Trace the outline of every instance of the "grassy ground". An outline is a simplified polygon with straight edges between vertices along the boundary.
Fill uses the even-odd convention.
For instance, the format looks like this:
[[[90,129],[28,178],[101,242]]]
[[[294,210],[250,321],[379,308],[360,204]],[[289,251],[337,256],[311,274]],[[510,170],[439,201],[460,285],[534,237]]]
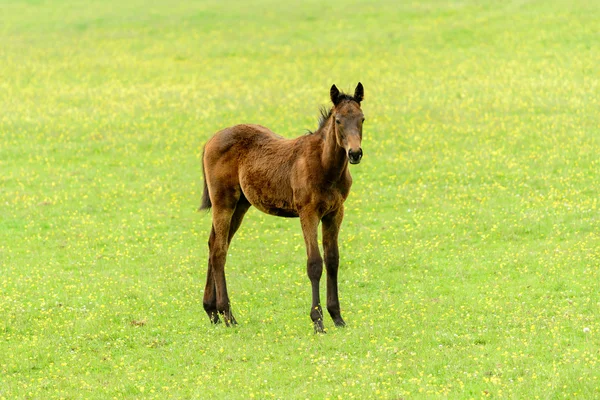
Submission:
[[[600,396],[600,308],[599,132],[600,10],[588,1],[519,1],[319,2],[216,2],[4,1],[0,10],[0,399],[27,398],[450,398],[595,398]],[[240,122],[260,123],[289,138],[317,127],[318,105],[327,104],[331,83],[351,91],[359,80],[365,85],[364,161],[352,169],[354,181],[341,234],[341,303],[348,328],[336,330],[327,318],[328,335],[314,335],[309,317],[310,286],[305,274],[305,254],[298,220],[270,217],[251,210],[230,250],[226,274],[239,327],[211,327],[202,308],[210,215],[195,212],[200,200],[200,153],[203,144],[215,130]]]

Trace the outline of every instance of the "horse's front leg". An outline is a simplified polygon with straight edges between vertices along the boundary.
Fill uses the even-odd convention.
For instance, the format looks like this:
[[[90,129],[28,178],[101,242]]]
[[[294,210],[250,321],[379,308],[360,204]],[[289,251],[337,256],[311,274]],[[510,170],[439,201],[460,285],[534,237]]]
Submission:
[[[307,254],[307,273],[311,282],[312,290],[312,303],[310,312],[310,316],[313,322],[316,333],[324,333],[322,308],[320,302],[319,285],[322,274],[323,266],[323,260],[320,254],[318,243],[318,232],[317,232],[319,220],[318,216],[314,213],[305,213],[300,215],[300,220],[306,246]]]
[[[327,215],[322,219],[322,232],[324,255],[327,274],[327,309],[336,326],[341,327],[345,326],[345,323],[341,316],[338,294],[338,272],[339,262],[338,235],[343,217],[343,206],[334,212]]]

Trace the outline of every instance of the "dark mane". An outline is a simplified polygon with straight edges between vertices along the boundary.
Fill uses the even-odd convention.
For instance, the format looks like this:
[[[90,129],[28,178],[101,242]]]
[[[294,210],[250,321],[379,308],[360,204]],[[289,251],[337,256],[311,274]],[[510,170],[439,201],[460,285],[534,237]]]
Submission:
[[[360,103],[352,96],[345,93],[340,92],[337,98],[339,102],[347,100],[350,101],[354,101],[358,103]]]
[[[333,108],[332,108],[328,110],[325,106],[320,106],[319,109],[320,115],[318,119],[319,124],[317,130],[318,131],[322,129],[327,121],[331,116],[333,111]]]
[[[320,114],[318,118],[318,127],[315,131],[307,130],[306,133],[307,135],[311,135],[316,133],[320,131],[325,125],[327,121],[330,117],[332,115],[333,109],[334,108],[332,108],[328,110],[325,106],[320,106],[319,108],[319,112]]]

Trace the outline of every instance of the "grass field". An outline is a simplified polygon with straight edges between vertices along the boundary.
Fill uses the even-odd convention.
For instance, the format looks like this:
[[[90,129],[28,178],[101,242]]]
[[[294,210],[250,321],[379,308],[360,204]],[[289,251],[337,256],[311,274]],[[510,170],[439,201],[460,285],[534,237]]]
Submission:
[[[165,398],[237,399],[494,398],[600,398],[600,177],[600,7],[586,0],[555,1],[427,0],[413,2],[312,0],[293,5],[279,1],[25,1],[0,0],[0,399]],[[359,80],[365,85],[363,162],[351,168],[354,180],[341,233],[340,297],[347,329],[335,329],[327,316],[325,335],[313,335],[304,245],[298,220],[271,217],[251,209],[232,245],[226,269],[233,309],[240,324],[233,328],[211,326],[202,308],[210,214],[195,212],[200,202],[202,145],[216,130],[239,122],[260,123],[289,138],[317,127],[318,107],[327,103],[331,84],[351,92]]]

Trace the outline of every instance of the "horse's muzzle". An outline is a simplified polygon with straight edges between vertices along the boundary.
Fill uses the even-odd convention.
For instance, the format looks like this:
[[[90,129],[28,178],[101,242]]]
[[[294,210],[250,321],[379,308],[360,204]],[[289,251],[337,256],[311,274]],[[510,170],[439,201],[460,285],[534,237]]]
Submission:
[[[348,152],[348,158],[350,163],[353,164],[359,164],[363,155],[363,151],[360,147],[359,149],[355,151],[351,149]]]

